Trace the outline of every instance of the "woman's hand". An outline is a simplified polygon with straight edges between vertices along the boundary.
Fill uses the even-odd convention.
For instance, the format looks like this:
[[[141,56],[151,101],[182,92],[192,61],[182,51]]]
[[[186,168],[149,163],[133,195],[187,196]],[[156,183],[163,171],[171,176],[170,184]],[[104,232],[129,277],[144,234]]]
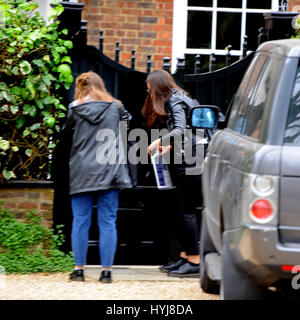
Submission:
[[[148,154],[151,155],[151,151],[157,149],[160,151],[161,151],[160,154],[161,156],[169,152],[172,148],[172,146],[171,145],[165,146],[161,146],[161,139],[158,139],[154,141],[148,146]]]
[[[170,145],[166,146],[161,146],[159,147],[159,151],[161,151],[160,154],[162,156],[167,153],[170,152],[171,148],[172,150],[172,146]]]
[[[147,151],[149,155],[151,155],[151,151],[156,149],[160,147],[161,145],[161,139],[156,139],[158,140],[153,141],[148,147]]]

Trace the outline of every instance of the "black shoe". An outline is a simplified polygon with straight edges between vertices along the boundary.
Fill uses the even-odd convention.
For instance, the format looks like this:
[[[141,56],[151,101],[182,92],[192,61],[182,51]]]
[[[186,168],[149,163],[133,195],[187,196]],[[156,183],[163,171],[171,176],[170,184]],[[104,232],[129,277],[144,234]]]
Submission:
[[[160,266],[159,269],[163,272],[168,272],[172,270],[174,270],[178,268],[182,265],[187,262],[187,259],[181,258],[179,260],[171,264],[167,265]]]
[[[200,264],[196,265],[197,264],[192,264],[189,262],[185,262],[187,263],[182,264],[178,269],[172,270],[168,272],[168,276],[175,277],[198,277],[200,272]]]
[[[103,270],[99,279],[100,282],[106,283],[110,283],[112,282],[111,271],[107,270]]]
[[[73,281],[82,281],[83,283],[84,279],[84,270],[82,269],[76,269],[78,270],[74,270],[70,275],[70,280]]]

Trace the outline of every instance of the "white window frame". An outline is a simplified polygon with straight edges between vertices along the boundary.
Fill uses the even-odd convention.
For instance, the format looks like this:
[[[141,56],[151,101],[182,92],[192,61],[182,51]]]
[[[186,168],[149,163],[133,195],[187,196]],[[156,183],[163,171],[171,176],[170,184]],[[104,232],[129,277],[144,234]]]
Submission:
[[[41,15],[42,16],[43,16],[46,21],[49,15],[50,5],[53,1],[54,0],[36,0],[39,5],[39,7],[38,9]],[[70,2],[74,2],[76,3],[79,1],[77,0],[70,0]]]
[[[210,55],[213,53],[217,55],[227,55],[227,50],[216,49],[217,19],[217,12],[232,12],[241,13],[241,33],[240,50],[231,50],[231,54],[234,56],[238,56],[242,55],[243,43],[243,37],[245,36],[246,28],[246,13],[265,13],[279,10],[279,0],[272,0],[272,5],[271,9],[246,9],[247,0],[242,0],[242,8],[225,8],[217,7],[217,0],[213,0],[213,7],[188,7],[188,0],[174,0],[173,11],[173,26],[172,49],[172,72],[175,72],[178,57],[184,57],[185,54],[197,54]],[[187,34],[188,12],[189,10],[196,11],[203,11],[212,12],[212,24],[211,45],[211,49],[191,49],[186,47],[187,41]]]

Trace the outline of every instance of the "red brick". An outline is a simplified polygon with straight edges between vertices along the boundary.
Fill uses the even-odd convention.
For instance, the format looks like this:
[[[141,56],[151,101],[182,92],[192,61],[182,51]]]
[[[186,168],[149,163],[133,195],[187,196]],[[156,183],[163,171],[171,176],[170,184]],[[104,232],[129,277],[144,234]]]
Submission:
[[[21,209],[36,209],[38,208],[38,204],[37,203],[29,202],[20,202],[18,206]]]

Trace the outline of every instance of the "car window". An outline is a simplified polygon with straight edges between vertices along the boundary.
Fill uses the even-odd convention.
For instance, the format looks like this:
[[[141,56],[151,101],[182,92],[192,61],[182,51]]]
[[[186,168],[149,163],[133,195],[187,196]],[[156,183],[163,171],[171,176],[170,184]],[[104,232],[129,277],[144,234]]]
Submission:
[[[300,145],[300,66],[299,66],[297,71],[293,89],[292,96],[291,96],[289,109],[284,137],[284,144],[290,144],[298,146]]]
[[[247,109],[247,116],[245,122],[245,129],[244,134],[256,139],[259,139],[262,126],[263,112],[264,114],[265,107],[268,100],[270,90],[273,86],[273,82],[277,79],[275,75],[278,71],[282,63],[282,59],[273,56],[272,58],[268,58],[261,70],[259,77],[256,82],[253,86],[251,94],[249,99],[249,103]]]
[[[245,128],[244,125],[244,121],[246,113],[246,109],[248,105],[249,96],[252,91],[251,90],[259,74],[266,59],[266,55],[256,55],[246,73],[243,78],[233,102],[232,109],[230,115],[229,121],[227,127],[233,130],[238,132],[243,133]]]

